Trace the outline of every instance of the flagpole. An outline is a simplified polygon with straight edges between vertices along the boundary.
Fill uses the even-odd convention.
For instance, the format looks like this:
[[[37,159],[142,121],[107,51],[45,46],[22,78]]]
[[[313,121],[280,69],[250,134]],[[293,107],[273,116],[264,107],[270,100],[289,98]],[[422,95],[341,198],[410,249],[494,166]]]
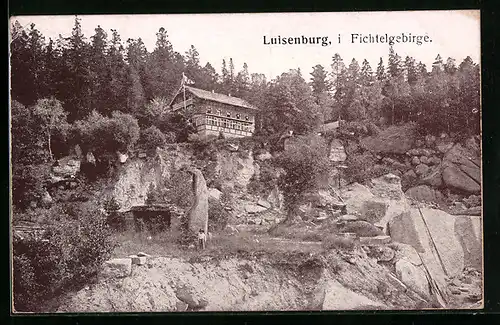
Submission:
[[[183,71],[183,75],[182,84],[183,92],[184,108],[184,112],[186,112],[186,102],[185,85],[185,80],[186,78],[184,73]]]

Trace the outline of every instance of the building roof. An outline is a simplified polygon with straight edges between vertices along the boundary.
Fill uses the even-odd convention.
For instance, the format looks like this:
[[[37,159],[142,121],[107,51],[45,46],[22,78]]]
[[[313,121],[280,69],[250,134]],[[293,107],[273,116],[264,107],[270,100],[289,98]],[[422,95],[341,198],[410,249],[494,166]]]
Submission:
[[[186,90],[193,94],[195,96],[202,99],[213,101],[234,106],[255,110],[259,110],[257,108],[246,101],[242,99],[235,97],[225,95],[196,88],[188,86],[185,86]]]
[[[338,128],[339,126],[339,121],[335,121],[335,122],[328,123],[320,125],[317,130],[317,132],[325,132],[334,130]]]

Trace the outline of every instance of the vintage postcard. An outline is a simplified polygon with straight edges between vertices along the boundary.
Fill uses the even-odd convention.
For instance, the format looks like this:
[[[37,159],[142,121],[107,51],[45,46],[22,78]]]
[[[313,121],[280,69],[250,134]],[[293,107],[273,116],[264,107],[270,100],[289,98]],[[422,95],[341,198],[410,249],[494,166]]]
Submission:
[[[480,62],[480,10],[445,11],[130,15],[17,16],[10,19],[10,64],[12,313],[33,313],[381,310],[483,309],[483,263]]]

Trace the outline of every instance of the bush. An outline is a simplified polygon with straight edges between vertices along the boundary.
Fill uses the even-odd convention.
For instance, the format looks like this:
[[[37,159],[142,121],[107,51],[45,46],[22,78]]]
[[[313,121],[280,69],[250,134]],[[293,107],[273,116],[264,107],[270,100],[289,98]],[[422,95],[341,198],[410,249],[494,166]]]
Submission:
[[[142,131],[141,130],[140,138],[139,142],[142,147],[148,150],[154,150],[158,147],[163,147],[166,143],[166,137],[157,127],[153,126],[152,126]]]
[[[44,302],[57,296],[67,289],[78,289],[97,274],[102,264],[110,255],[114,247],[110,238],[110,233],[106,223],[106,217],[91,205],[87,204],[77,211],[78,216],[61,215],[60,211],[56,209],[51,211],[55,214],[51,220],[58,220],[48,225],[43,240],[31,237],[24,239],[15,238],[13,242],[14,296],[14,306],[16,311],[41,311]]]
[[[377,165],[376,159],[370,152],[365,152],[361,154],[355,154],[349,155],[346,164],[348,167],[345,172],[345,175],[348,183],[358,182],[359,183],[363,183],[374,178],[384,175],[392,171],[390,168],[385,166]]]
[[[288,216],[287,221],[293,221],[298,217],[297,208],[302,203],[304,194],[319,188],[328,176],[330,172],[331,164],[328,158],[325,140],[318,136],[310,136],[308,137],[296,137],[283,153],[276,158],[275,162],[277,166],[283,168],[285,173],[280,176],[278,183],[284,195],[285,206]]]
[[[208,217],[208,221],[209,231],[223,230],[227,226],[229,218],[229,214],[224,208],[222,204],[218,200],[209,199]]]
[[[197,134],[191,134],[189,137],[189,142],[191,143],[191,147],[193,151],[196,158],[200,160],[208,159],[209,160],[216,161],[216,148],[215,144],[216,136],[201,136]]]
[[[49,171],[48,165],[30,165],[12,164],[12,196],[13,204],[22,209],[27,208],[31,202],[38,202],[42,197],[48,179]]]

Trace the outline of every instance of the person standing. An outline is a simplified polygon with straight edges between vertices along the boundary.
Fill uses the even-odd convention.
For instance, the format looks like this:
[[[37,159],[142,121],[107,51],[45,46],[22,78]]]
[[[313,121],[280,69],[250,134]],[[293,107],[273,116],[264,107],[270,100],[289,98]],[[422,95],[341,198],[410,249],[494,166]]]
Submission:
[[[206,243],[206,235],[203,229],[200,229],[198,233],[198,245],[200,249],[205,249]]]

